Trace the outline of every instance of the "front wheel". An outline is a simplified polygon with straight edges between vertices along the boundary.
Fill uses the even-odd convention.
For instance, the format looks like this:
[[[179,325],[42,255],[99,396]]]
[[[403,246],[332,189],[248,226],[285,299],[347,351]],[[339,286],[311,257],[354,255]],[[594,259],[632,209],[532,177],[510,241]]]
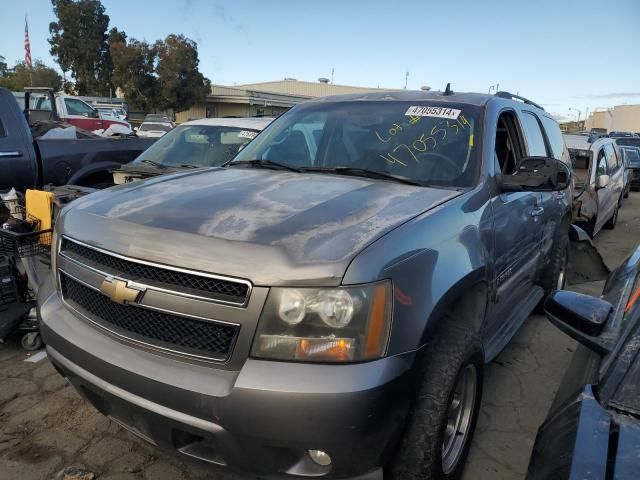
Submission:
[[[456,319],[450,319],[443,324],[444,328],[424,350],[418,354],[416,370],[416,389],[401,441],[394,458],[386,468],[385,477],[395,480],[411,480],[426,479],[451,480],[460,478],[469,449],[478,415],[482,393],[484,356],[481,342],[477,335],[465,328],[449,326]]]

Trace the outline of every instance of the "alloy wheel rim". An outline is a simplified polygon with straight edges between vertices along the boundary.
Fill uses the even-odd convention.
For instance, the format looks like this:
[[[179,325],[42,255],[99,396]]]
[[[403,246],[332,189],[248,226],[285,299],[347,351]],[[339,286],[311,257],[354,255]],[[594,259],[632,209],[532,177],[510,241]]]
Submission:
[[[478,376],[475,365],[469,364],[459,373],[452,397],[447,410],[447,423],[445,427],[442,448],[442,466],[444,474],[449,474],[455,469],[459,462],[470,435],[471,425],[475,407]]]

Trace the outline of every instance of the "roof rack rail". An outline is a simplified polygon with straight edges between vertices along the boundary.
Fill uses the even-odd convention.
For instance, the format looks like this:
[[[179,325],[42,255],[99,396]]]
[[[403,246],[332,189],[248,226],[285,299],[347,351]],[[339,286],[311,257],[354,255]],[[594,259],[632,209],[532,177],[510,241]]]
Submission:
[[[499,91],[495,93],[496,94],[494,95],[502,98],[515,99],[519,100],[525,103],[536,107],[544,111],[544,108],[537,104],[524,97],[517,95],[511,93],[506,91]]]

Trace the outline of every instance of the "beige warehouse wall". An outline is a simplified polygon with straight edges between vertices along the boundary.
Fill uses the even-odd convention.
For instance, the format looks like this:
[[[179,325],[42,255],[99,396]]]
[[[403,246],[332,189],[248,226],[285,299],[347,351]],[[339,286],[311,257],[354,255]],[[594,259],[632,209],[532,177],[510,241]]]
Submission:
[[[216,105],[216,117],[232,116],[245,117],[249,115],[249,105],[247,104],[220,103]]]
[[[593,128],[603,128],[611,131],[612,121],[612,113],[608,111],[598,111],[600,112],[595,112],[590,115],[586,122],[585,127],[587,131]]]
[[[613,108],[613,120],[611,130],[618,131],[640,132],[640,105],[619,105]]]

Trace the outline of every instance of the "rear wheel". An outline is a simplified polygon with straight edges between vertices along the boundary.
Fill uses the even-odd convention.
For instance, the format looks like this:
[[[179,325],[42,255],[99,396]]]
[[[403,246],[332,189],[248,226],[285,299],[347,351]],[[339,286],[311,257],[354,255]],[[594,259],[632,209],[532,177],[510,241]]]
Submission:
[[[477,335],[467,329],[448,326],[457,320],[451,319],[445,323],[446,329],[437,334],[433,341],[417,356],[416,391],[399,447],[393,459],[386,469],[385,478],[396,480],[430,479],[447,480],[457,479],[461,475],[471,442],[477,419],[482,393],[484,355],[481,343]]]
[[[551,261],[540,277],[540,285],[544,291],[544,296],[536,307],[536,312],[543,313],[544,302],[549,295],[555,290],[561,290],[565,288],[569,258],[569,239],[567,234],[563,234],[556,240],[556,244],[551,254]]]

